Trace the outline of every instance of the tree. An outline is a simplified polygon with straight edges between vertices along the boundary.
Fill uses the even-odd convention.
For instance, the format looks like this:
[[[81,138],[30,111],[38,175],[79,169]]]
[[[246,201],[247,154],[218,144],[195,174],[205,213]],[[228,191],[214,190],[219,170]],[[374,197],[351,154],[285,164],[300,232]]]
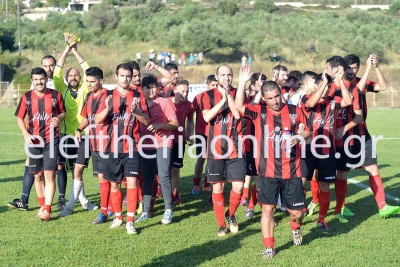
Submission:
[[[100,4],[92,6],[91,11],[85,14],[83,21],[84,21],[84,25],[88,28],[97,28],[106,31],[112,30],[117,28],[120,18],[119,10],[110,5],[104,4]]]
[[[235,0],[222,0],[224,1],[219,1],[218,5],[218,9],[224,14],[231,16],[235,15],[235,13],[239,11],[239,9],[237,5]]]
[[[254,3],[253,8],[256,10],[265,10],[266,12],[271,13],[279,9],[274,3],[272,0],[256,0]]]
[[[156,13],[162,10],[165,6],[165,4],[160,0],[148,0],[146,3],[146,4],[148,8],[152,13]]]
[[[393,2],[390,6],[388,11],[386,11],[390,14],[395,14],[399,12],[400,10],[400,0],[397,0]]]

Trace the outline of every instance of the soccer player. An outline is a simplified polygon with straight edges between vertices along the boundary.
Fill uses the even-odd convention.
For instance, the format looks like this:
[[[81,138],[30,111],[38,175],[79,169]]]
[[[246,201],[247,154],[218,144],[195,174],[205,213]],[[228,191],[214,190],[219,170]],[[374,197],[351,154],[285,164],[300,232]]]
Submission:
[[[29,145],[29,172],[35,174],[35,179],[40,181],[36,187],[39,203],[41,207],[38,216],[42,221],[47,221],[50,219],[51,207],[56,187],[55,182],[55,172],[57,169],[57,161],[59,142],[59,124],[65,117],[65,109],[61,94],[59,92],[46,88],[47,79],[47,75],[45,70],[41,68],[34,68],[31,72],[31,78],[34,89],[25,93],[21,99],[15,114],[18,118],[18,125],[24,136],[25,145]],[[24,120],[27,115],[27,126]],[[41,159],[36,157],[42,155]]]
[[[104,163],[105,166],[99,167],[98,171],[103,173],[105,178],[111,183],[111,200],[115,214],[115,218],[109,228],[116,228],[122,225],[123,221],[122,214],[122,196],[121,185],[122,179],[126,177],[127,183],[127,217],[126,230],[129,235],[133,234],[137,234],[134,224],[134,216],[136,209],[138,198],[137,193],[137,178],[139,174],[140,164],[139,154],[137,150],[137,146],[139,139],[139,123],[147,125],[149,122],[149,117],[147,114],[147,106],[143,95],[128,88],[132,78],[133,70],[129,64],[123,63],[116,66],[116,75],[117,87],[100,105],[98,112],[95,116],[95,120],[96,124],[103,123],[103,133],[108,134],[99,138],[105,140],[100,146],[100,155],[104,159],[99,163]]]
[[[279,64],[280,65],[276,65],[273,69],[273,78],[272,80],[276,82],[282,90],[284,90],[285,91],[281,93],[286,93],[286,90],[283,89],[286,85],[288,78],[288,71],[287,67]],[[284,104],[286,100],[284,98]]]
[[[311,71],[307,71],[302,74],[301,85],[300,89],[289,98],[288,103],[289,104],[295,105],[301,108],[301,101],[304,95],[306,95],[313,94],[317,88],[316,81],[317,74],[315,72]]]
[[[301,72],[297,70],[292,70],[294,71],[289,72],[288,77],[286,83],[286,85],[282,87],[283,93],[284,98],[286,102],[290,99],[293,94],[301,87],[302,81],[302,74]]]
[[[179,125],[178,129],[173,130],[172,133],[174,137],[173,142],[172,154],[171,161],[172,159],[171,167],[172,189],[172,196],[173,202],[175,206],[180,204],[181,200],[179,192],[180,174],[180,170],[183,166],[183,160],[185,151],[185,147],[186,141],[189,145],[193,145],[193,140],[189,138],[193,136],[194,130],[194,126],[193,117],[194,111],[191,102],[187,100],[187,96],[189,91],[189,82],[186,80],[177,80],[175,85],[174,92],[174,96],[170,97],[175,108],[178,121]]]
[[[292,231],[293,240],[295,245],[300,245],[302,241],[301,227],[305,202],[301,177],[300,164],[300,148],[299,143],[310,136],[310,130],[305,117],[301,109],[295,106],[282,103],[282,93],[281,89],[277,83],[273,81],[268,81],[263,84],[261,88],[261,93],[267,105],[257,105],[245,104],[244,93],[245,84],[249,80],[251,75],[249,66],[241,67],[238,90],[235,102],[236,107],[239,112],[253,121],[255,126],[255,140],[259,143],[254,146],[260,150],[255,152],[255,157],[258,174],[259,176],[257,185],[259,190],[258,199],[259,203],[262,203],[262,210],[261,225],[263,238],[263,242],[265,247],[264,258],[272,258],[275,254],[274,243],[274,215],[279,193],[281,193],[282,202],[290,214],[290,224]],[[300,123],[305,124],[305,129],[300,135],[296,135]]]
[[[22,210],[28,210],[29,206],[29,198],[31,189],[35,180],[33,173],[29,173],[29,158],[27,158],[25,162],[25,169],[23,178],[22,193],[20,199],[15,199],[7,204],[10,208],[16,208]],[[41,63],[42,68],[46,71],[47,77],[46,88],[50,89],[54,89],[53,76],[56,61],[54,57],[50,55],[47,55],[42,58]],[[57,176],[59,192],[59,199],[64,200],[65,193],[66,187],[66,176],[65,169],[62,169],[57,172]],[[34,85],[32,84],[29,90],[34,90]],[[38,183],[37,187],[42,187]]]
[[[207,164],[207,177],[213,188],[212,197],[213,207],[218,226],[217,236],[225,236],[227,232],[225,217],[229,224],[230,232],[237,233],[239,229],[235,216],[235,213],[240,203],[243,187],[243,182],[245,174],[245,164],[242,155],[238,155],[238,137],[241,133],[241,123],[240,116],[235,107],[234,98],[236,94],[236,89],[231,86],[233,77],[233,73],[231,67],[227,65],[222,65],[217,68],[216,75],[218,82],[218,87],[203,94],[201,100],[204,120],[208,123]],[[225,179],[232,183],[232,188],[230,195],[229,207],[224,216],[224,211],[225,201],[223,192],[224,192]]]
[[[83,118],[78,128],[80,131],[76,131],[75,137],[80,141],[84,138],[89,142],[93,168],[93,175],[98,178],[100,189],[100,205],[101,209],[99,215],[94,219],[93,224],[105,223],[108,217],[108,213],[110,189],[110,181],[105,180],[103,172],[98,172],[99,167],[104,166],[104,163],[99,163],[103,160],[99,154],[100,138],[97,138],[102,130],[102,125],[95,123],[95,115],[100,107],[100,103],[111,93],[107,89],[103,89],[102,85],[103,81],[103,71],[97,67],[90,67],[85,71],[87,84],[90,91],[87,95],[85,101],[81,114]],[[83,135],[80,132],[89,126],[88,132]]]
[[[156,69],[162,76],[159,80],[160,81],[160,85],[163,84],[165,85],[168,84],[175,79],[174,74],[167,70],[161,67],[159,67],[154,63],[150,61],[146,64],[145,68],[148,70]],[[133,71],[132,80],[130,84],[130,88],[139,92],[142,93],[141,86],[141,81],[140,64],[139,64],[135,61],[131,61],[126,64],[128,64],[132,67]]]
[[[305,163],[302,167],[307,170],[302,170],[304,178],[311,181],[314,171],[317,170],[317,178],[319,186],[319,215],[317,221],[317,225],[323,230],[327,230],[328,228],[325,218],[329,209],[330,201],[330,184],[335,182],[336,170],[335,145],[335,133],[336,129],[335,120],[335,115],[340,108],[344,108],[350,105],[352,101],[348,89],[346,88],[344,78],[346,66],[345,60],[339,56],[333,56],[326,61],[326,68],[322,75],[322,83],[313,95],[305,95],[302,99],[302,103],[305,110],[308,115],[309,122],[312,126],[313,131],[311,145],[311,153],[306,154]],[[329,95],[328,81],[326,74],[331,77],[335,86],[339,88],[341,94]],[[346,220],[341,213],[335,214],[339,220]]]
[[[366,121],[367,117],[367,107],[366,94],[369,92],[378,93],[387,89],[387,84],[381,69],[380,70],[378,56],[374,54],[370,54],[367,60],[366,68],[362,78],[357,77],[360,65],[360,60],[358,56],[354,54],[351,54],[344,57],[348,64],[348,67],[346,71],[346,79],[351,83],[357,85],[361,93],[362,100],[363,104],[362,108],[364,121]],[[373,66],[375,71],[379,82],[374,82],[368,79],[368,74]]]
[[[194,171],[193,184],[192,195],[199,195],[199,191],[200,183],[205,161],[206,153],[206,146],[207,142],[206,129],[207,124],[204,120],[201,108],[201,100],[202,94],[206,93],[206,91],[196,95],[192,102],[193,108],[196,113],[196,120],[195,125],[196,141],[195,139],[196,147],[196,152],[197,158]],[[212,90],[218,86],[218,82],[214,75],[209,75],[206,82],[208,90]],[[211,185],[207,182],[207,177],[205,174],[204,180],[203,191],[211,191],[212,189]]]
[[[172,147],[171,130],[177,129],[179,125],[176,113],[173,105],[170,99],[159,97],[157,93],[157,77],[151,74],[148,74],[142,78],[142,87],[146,100],[149,112],[150,121],[148,126],[140,123],[140,134],[141,136],[139,146],[141,154],[141,161],[143,173],[143,211],[140,216],[136,221],[138,222],[146,220],[151,217],[151,206],[154,182],[157,171],[163,193],[165,211],[161,221],[164,225],[172,223],[173,215],[173,211],[171,177],[171,153]]]
[[[350,159],[350,165],[347,165],[348,169],[338,172],[338,179],[341,183],[336,185],[336,191],[341,197],[337,202],[335,214],[340,210],[347,209],[346,215],[350,216],[355,215],[344,206],[347,189],[347,180],[349,167],[363,167],[369,175],[369,181],[371,189],[373,193],[379,210],[379,214],[382,219],[393,215],[399,212],[400,206],[395,206],[387,205],[383,185],[377,164],[377,159],[374,153],[375,149],[365,121],[366,106],[363,105],[362,94],[366,94],[365,89],[361,91],[355,84],[348,80],[346,84],[351,90],[353,97],[353,103],[352,109],[348,111],[348,120],[344,121],[343,126],[337,129],[336,138],[341,139],[350,138],[349,145],[350,153],[355,157]],[[358,83],[361,86],[365,86],[369,70],[374,64],[378,66],[378,58],[374,55],[370,55],[366,62],[366,72]],[[353,68],[358,63],[354,63],[354,55],[346,56],[346,58],[349,68]],[[354,70],[347,70],[351,74]],[[357,103],[354,100],[358,98]],[[381,74],[381,79],[384,77]],[[381,83],[382,87],[385,84]]]
[[[85,102],[86,96],[89,91],[86,80],[86,76],[82,79],[79,70],[73,67],[69,68],[66,72],[65,78],[68,84],[66,85],[62,76],[62,72],[67,55],[72,52],[85,72],[90,66],[79,53],[77,49],[77,44],[74,44],[71,48],[68,44],[61,55],[54,71],[54,82],[56,90],[62,94],[66,109],[66,117],[60,126],[60,133],[66,137],[66,143],[74,147],[67,147],[65,151],[60,152],[60,164],[65,164],[67,169],[71,169],[73,178],[70,190],[69,206],[66,205],[59,215],[61,217],[67,216],[73,213],[74,199],[79,199],[83,208],[87,210],[95,210],[99,207],[88,201],[85,194],[82,176],[84,169],[88,165],[89,157],[85,155],[85,139],[83,139],[77,145],[75,142],[75,135],[76,131],[80,131],[79,126],[83,118],[80,114]],[[70,158],[75,155],[79,156],[76,158]],[[64,152],[68,157],[64,157],[63,153]]]
[[[254,207],[257,202],[256,191],[256,183],[253,184],[251,197],[249,201],[247,201],[249,194],[249,189],[252,175],[257,178],[257,171],[255,165],[253,150],[254,147],[251,139],[245,139],[244,147],[245,151],[246,167],[246,173],[244,185],[243,192],[241,199],[240,205],[247,206],[245,210],[245,216],[248,220],[254,216]],[[258,72],[252,74],[250,78],[249,93],[246,99],[246,103],[251,103],[256,95],[259,94],[262,84],[267,80],[267,76]],[[254,125],[251,119],[246,118],[242,118],[242,135],[254,136]]]

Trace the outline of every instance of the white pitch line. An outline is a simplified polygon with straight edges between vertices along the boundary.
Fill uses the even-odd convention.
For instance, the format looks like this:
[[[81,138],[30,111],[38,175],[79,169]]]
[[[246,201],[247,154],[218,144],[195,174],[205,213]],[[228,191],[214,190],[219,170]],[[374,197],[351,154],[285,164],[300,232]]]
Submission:
[[[0,132],[0,135],[23,135],[21,133],[17,133],[5,132]]]
[[[370,187],[366,185],[361,182],[351,178],[350,177],[347,181],[359,187],[369,191],[372,192],[371,188]],[[387,193],[385,193],[385,197],[388,199],[393,200],[397,202],[400,202],[400,198],[393,196]]]

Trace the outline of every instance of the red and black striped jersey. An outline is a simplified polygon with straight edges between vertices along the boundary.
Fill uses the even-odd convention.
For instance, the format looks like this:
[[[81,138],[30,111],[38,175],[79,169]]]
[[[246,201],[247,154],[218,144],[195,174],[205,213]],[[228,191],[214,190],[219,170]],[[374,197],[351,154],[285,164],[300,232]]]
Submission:
[[[377,93],[380,91],[375,91],[374,89],[377,84],[377,83],[367,79],[366,84],[364,89],[361,93],[362,101],[363,105],[362,108],[363,112],[363,116],[364,122],[366,122],[367,116],[367,106],[366,95],[368,92],[372,92]],[[360,80],[360,78],[359,77],[355,77],[352,83],[355,85],[357,85]]]
[[[204,135],[206,134],[206,130],[207,124],[204,120],[201,108],[201,103],[200,103],[202,95],[203,94],[207,92],[203,92],[198,94],[197,94],[193,100],[192,104],[193,106],[194,111],[196,114],[195,131],[196,135]]]
[[[315,144],[315,152],[319,155],[327,155],[335,153],[335,139],[336,126],[335,121],[336,113],[341,107],[341,102],[342,100],[340,96],[327,96],[321,100],[312,108],[306,108],[305,105],[308,100],[313,96],[311,95],[304,95],[302,99],[301,98],[302,109],[306,111],[307,117],[309,123],[312,127],[312,139],[316,139],[313,143]],[[327,137],[329,141],[324,138]]]
[[[290,94],[295,92],[295,91],[292,87],[288,86],[282,86],[281,89],[282,95],[286,93]]]
[[[95,115],[99,110],[101,102],[104,102],[108,95],[112,95],[112,91],[108,91],[107,89],[101,89],[96,96],[93,92],[89,92],[86,97],[85,102],[80,115],[88,120],[89,125],[95,125],[95,126],[90,127],[89,131],[89,135],[93,136],[93,138],[90,138],[90,147],[91,151],[99,151],[99,141],[98,137],[99,133],[103,128],[103,124],[97,124],[96,126],[95,120]]]
[[[177,129],[171,131],[174,136],[174,143],[178,143],[179,141],[179,136],[183,136],[183,140],[182,138],[183,143],[186,143],[186,119],[193,120],[193,117],[194,113],[193,108],[191,102],[186,100],[186,101],[178,105],[172,102],[176,111],[176,114],[179,125],[179,127],[183,127],[183,129],[181,132]]]
[[[143,113],[148,114],[147,104],[144,95],[136,91],[130,90],[124,95],[119,92],[117,88],[112,91],[112,106],[110,107],[110,111],[103,123],[103,134],[109,135],[104,141],[103,145],[104,152],[119,153],[128,153],[137,149],[137,146],[139,138],[139,122],[135,115],[131,111],[131,105],[135,97],[140,99],[139,109],[143,111]],[[105,101],[102,101],[98,113],[105,109]],[[99,144],[100,151],[103,147]]]
[[[138,92],[143,94],[142,88],[140,84],[136,86],[134,86],[131,84],[129,85],[130,89],[131,89]]]
[[[360,91],[356,85],[351,84],[347,81],[345,84],[349,91],[352,101],[351,105],[347,106],[348,107],[338,109],[336,116],[336,129],[343,127],[354,119],[355,115],[354,110],[362,110],[362,100]],[[354,135],[355,131],[357,127],[355,127],[349,130],[348,130],[346,134],[340,139],[336,139],[335,145],[337,149],[343,147],[346,139],[349,136]],[[336,97],[342,97],[341,89],[337,87],[332,82],[330,93],[331,94]],[[350,140],[350,145],[352,145],[354,140]]]
[[[243,115],[252,119],[255,126],[255,136],[258,143],[256,147],[260,150],[253,152],[259,176],[260,175],[269,178],[279,178],[284,179],[297,178],[301,177],[300,161],[301,155],[300,145],[290,148],[290,151],[286,151],[286,144],[287,140],[285,134],[296,135],[300,123],[305,125],[305,131],[310,132],[310,127],[305,116],[299,107],[292,105],[282,104],[282,109],[278,112],[273,111],[265,105],[255,105],[245,104],[245,110]]]
[[[241,118],[235,119],[228,105],[227,101],[223,107],[219,110],[217,114],[208,124],[206,136],[207,136],[207,158],[222,159],[231,159],[238,158],[238,144],[239,146],[238,137],[241,133]],[[207,91],[201,98],[201,110],[210,110],[214,105],[222,100],[222,95],[216,87],[215,89]],[[230,92],[231,96],[234,98],[236,94],[236,89],[231,87]]]
[[[16,111],[14,115],[24,120],[27,115],[27,130],[29,134],[39,136],[43,139],[44,143],[49,143],[52,138],[59,136],[59,128],[58,126],[54,128],[54,136],[51,136],[51,126],[50,122],[51,118],[56,117],[65,112],[65,108],[62,96],[59,92],[51,89],[47,89],[43,96],[39,97],[33,89],[23,94]],[[32,143],[38,144],[40,140],[36,139]]]

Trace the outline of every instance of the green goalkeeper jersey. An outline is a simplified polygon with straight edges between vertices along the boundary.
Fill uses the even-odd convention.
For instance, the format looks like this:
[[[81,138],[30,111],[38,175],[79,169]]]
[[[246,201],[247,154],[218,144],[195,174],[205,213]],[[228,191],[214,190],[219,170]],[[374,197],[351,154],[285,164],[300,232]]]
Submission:
[[[62,68],[56,65],[54,72],[53,77],[55,89],[61,93],[64,100],[64,104],[66,109],[66,115],[65,120],[60,123],[60,134],[75,135],[76,130],[79,126],[83,118],[80,114],[84,105],[85,100],[89,90],[86,80],[86,76],[85,72],[89,67],[88,63],[85,61],[81,64],[84,74],[81,80],[77,93],[77,97],[74,99],[71,94],[70,90],[64,82],[62,72]]]

